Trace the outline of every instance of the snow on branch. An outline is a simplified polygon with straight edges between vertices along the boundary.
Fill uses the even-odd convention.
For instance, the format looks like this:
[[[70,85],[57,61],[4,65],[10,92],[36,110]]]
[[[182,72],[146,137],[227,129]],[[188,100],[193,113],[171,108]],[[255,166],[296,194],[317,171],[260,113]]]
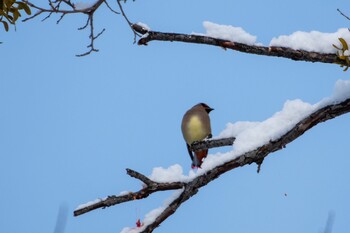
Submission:
[[[185,186],[184,182],[160,183],[151,180],[145,176],[131,169],[126,169],[128,175],[134,178],[141,180],[144,184],[143,188],[137,192],[124,192],[119,195],[113,195],[106,198],[98,199],[96,201],[78,206],[78,207],[74,212],[74,216],[78,216],[82,214],[86,213],[99,208],[104,208],[125,202],[146,198],[151,194],[158,191],[180,189]]]
[[[162,168],[154,168],[151,176],[149,177],[127,168],[127,174],[142,181],[144,185],[141,190],[134,192],[124,192],[119,195],[111,196],[101,199],[79,206],[74,212],[74,217],[98,208],[103,208],[129,201],[145,198],[155,192],[169,190],[178,190],[162,206],[148,213],[143,220],[143,223],[136,227],[132,228],[127,227],[122,230],[122,233],[144,232],[151,232],[156,228],[170,216],[176,212],[179,207],[193,196],[198,193],[199,189],[216,179],[224,173],[233,169],[254,163],[258,164],[258,172],[265,157],[271,153],[285,148],[287,144],[293,141],[310,129],[320,123],[334,118],[346,113],[350,112],[350,80],[344,81],[337,81],[333,95],[313,105],[300,101],[302,100],[287,101],[281,111],[274,114],[273,116],[262,122],[243,122],[229,123],[224,131],[216,139],[200,142],[200,149],[208,148],[213,141],[220,141],[226,145],[235,141],[233,150],[225,153],[218,153],[214,155],[209,155],[204,161],[201,168],[195,171],[191,170],[188,176],[184,175],[180,165],[173,165],[166,169]],[[226,141],[221,139],[232,138]]]
[[[225,49],[230,49],[246,53],[268,56],[282,57],[298,61],[318,62],[327,63],[334,63],[346,66],[347,62],[339,58],[333,45],[339,45],[338,38],[348,38],[350,41],[350,32],[346,29],[340,29],[335,33],[323,33],[314,31],[309,33],[305,32],[296,32],[288,36],[280,36],[271,40],[270,46],[264,46],[260,43],[256,43],[256,37],[246,32],[242,28],[225,25],[220,25],[209,22],[204,22],[204,27],[208,30],[206,34],[193,33],[191,34],[171,33],[148,30],[137,23],[132,25],[135,31],[143,35],[138,41],[138,45],[147,45],[152,41],[173,41],[189,43],[203,44],[221,47]]]
[[[142,189],[137,192],[124,192],[120,195],[107,196],[107,198],[97,199],[94,201],[79,206],[74,212],[74,216],[78,216],[82,214],[86,213],[99,208],[104,208],[125,202],[130,201],[146,198],[151,194],[158,191],[164,191],[169,190],[180,189],[185,186],[185,182],[181,181],[171,181],[168,176],[164,176],[163,171],[159,171],[163,174],[161,176],[170,182],[155,181],[138,172],[131,169],[126,169],[128,175],[134,178],[138,179],[143,182],[144,186]],[[192,146],[193,151],[200,150],[231,145],[232,145],[235,138],[232,137],[228,138],[212,140],[208,140],[199,142],[195,142]],[[175,174],[175,179],[177,179],[179,175]],[[174,169],[178,169],[177,167],[173,167]],[[157,178],[160,176],[156,174]],[[182,173],[182,170],[179,172]],[[157,171],[157,169],[154,170]]]

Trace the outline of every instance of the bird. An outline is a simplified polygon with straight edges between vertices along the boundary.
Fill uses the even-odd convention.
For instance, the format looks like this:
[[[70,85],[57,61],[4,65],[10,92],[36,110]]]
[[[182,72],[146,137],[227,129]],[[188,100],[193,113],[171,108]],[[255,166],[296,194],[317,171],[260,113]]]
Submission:
[[[191,146],[194,142],[201,141],[208,138],[212,138],[211,126],[210,122],[209,113],[214,109],[210,107],[204,103],[200,103],[195,105],[184,114],[182,121],[181,128],[183,136],[187,146],[188,152],[191,158],[192,162],[192,168],[201,168],[202,160],[206,157],[208,153],[208,149],[203,150],[194,152],[194,156],[191,150]]]

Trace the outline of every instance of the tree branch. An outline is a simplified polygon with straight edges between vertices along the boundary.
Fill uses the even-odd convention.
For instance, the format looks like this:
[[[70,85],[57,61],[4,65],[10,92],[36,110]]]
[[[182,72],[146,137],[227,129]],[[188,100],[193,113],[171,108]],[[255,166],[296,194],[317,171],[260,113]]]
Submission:
[[[117,0],[117,3],[121,12],[122,15],[127,22],[132,31],[133,31],[134,35],[134,43],[136,43],[136,39],[139,35],[140,38],[140,36],[136,30],[134,30],[133,26],[132,28],[133,23],[131,23],[131,22],[126,15],[122,6],[120,2],[122,0]],[[125,0],[124,1],[125,3]]]
[[[78,29],[78,30],[82,30],[86,28],[89,24],[90,26],[90,33],[89,37],[90,39],[90,43],[87,47],[87,48],[91,48],[86,52],[75,56],[80,57],[88,55],[92,52],[98,52],[99,50],[95,48],[94,43],[95,39],[96,39],[106,30],[104,29],[95,36],[94,33],[94,23],[93,18],[94,14],[93,13],[89,13],[88,20],[86,25]]]
[[[229,146],[234,144],[235,138],[233,137],[229,137],[231,138],[213,139],[196,142],[194,142],[191,146],[191,150],[196,151],[218,147]]]
[[[350,20],[350,17],[349,17],[345,14],[338,8],[337,11],[344,17],[348,20]]]
[[[159,183],[151,180],[145,176],[131,169],[126,169],[128,175],[134,178],[141,180],[145,184],[143,188],[136,192],[129,192],[125,194],[121,195],[113,195],[103,199],[100,199],[91,204],[83,205],[77,208],[74,212],[74,216],[78,216],[96,209],[109,207],[113,205],[119,204],[125,202],[137,200],[142,199],[147,197],[151,194],[158,191],[174,190],[183,188],[186,184],[183,182]]]
[[[86,47],[90,49],[87,52],[77,55],[78,57],[85,56],[92,52],[96,52],[99,50],[94,47],[94,41],[106,30],[104,29],[99,33],[95,37],[94,32],[94,25],[93,18],[95,11],[107,0],[98,0],[90,6],[85,8],[78,8],[74,3],[69,0],[58,0],[53,2],[49,0],[49,8],[44,8],[37,5],[29,1],[23,1],[33,8],[37,10],[37,11],[34,15],[23,20],[24,22],[28,20],[32,19],[44,13],[49,13],[43,20],[43,21],[49,18],[53,13],[60,14],[60,18],[57,20],[57,24],[68,14],[86,14],[88,17],[86,25],[77,30],[82,30],[88,27],[89,25],[90,31],[89,39],[90,37],[90,44]]]
[[[158,183],[135,171],[127,168],[127,173],[131,176],[145,183],[145,187],[137,192],[131,192],[127,194],[118,196],[111,196],[95,204],[85,206],[74,211],[74,217],[98,208],[102,208],[128,201],[144,198],[154,192],[168,190],[179,189],[183,188],[181,194],[176,198],[156,217],[154,221],[139,228],[139,232],[151,232],[170,216],[186,201],[198,192],[200,188],[206,185],[226,172],[236,168],[244,166],[249,164],[256,163],[260,166],[266,156],[285,147],[286,145],[294,140],[319,123],[332,119],[346,113],[350,112],[350,98],[335,104],[331,104],[315,111],[297,123],[294,127],[274,141],[271,141],[255,149],[237,156],[236,158],[221,165],[217,166],[201,175],[196,177],[190,181],[184,182]],[[223,139],[215,140],[208,140],[192,146],[198,146],[202,149],[209,148],[216,141],[224,144],[233,142],[234,138],[230,138],[224,143]]]
[[[143,182],[145,186],[140,190],[136,192],[130,192],[126,194],[117,196],[115,195],[109,196],[104,199],[100,199],[92,204],[87,205],[83,205],[83,206],[74,211],[74,216],[78,216],[82,214],[86,213],[99,208],[104,208],[125,202],[130,201],[146,198],[151,194],[158,191],[165,191],[184,188],[185,184],[184,182],[161,183],[153,181],[144,175],[135,171],[131,169],[127,168],[126,170],[128,175]],[[208,140],[194,143],[191,149],[195,151],[217,147],[232,145],[235,138],[231,137],[233,138],[228,138],[212,140]]]
[[[155,221],[146,227],[142,232],[152,232],[162,222],[173,213],[179,208],[181,204],[197,193],[198,189],[206,185],[217,178],[224,173],[235,168],[243,166],[248,164],[255,163],[261,164],[261,161],[269,154],[281,149],[317,124],[344,114],[350,112],[350,98],[340,103],[327,106],[313,113],[298,123],[289,131],[278,139],[270,142],[256,149],[243,154],[239,156],[235,159],[217,167],[200,176],[199,176],[192,181],[186,184],[184,192],[177,198],[157,217]]]
[[[241,52],[259,55],[279,57],[282,57],[298,61],[316,62],[329,63],[334,63],[347,66],[346,61],[339,59],[336,54],[329,54],[314,52],[310,52],[302,50],[295,50],[290,48],[284,47],[269,47],[254,45],[249,45],[241,43],[220,39],[205,36],[189,34],[171,33],[160,32],[154,31],[148,31],[137,24],[133,24],[133,29],[137,32],[143,35],[138,41],[138,45],[147,45],[151,41],[168,41],[173,42],[173,41],[189,43],[202,44],[217,46],[221,47],[225,49],[230,49]]]
[[[45,8],[37,5],[27,0],[21,0],[29,6],[37,10],[37,12],[31,16],[23,20],[24,22],[32,19],[44,13],[48,14],[41,20],[43,21],[51,17],[52,14],[60,14],[57,24],[68,14],[83,14],[87,15],[87,20],[86,24],[82,27],[78,28],[78,30],[82,30],[88,28],[90,29],[90,34],[89,36],[90,42],[87,46],[88,50],[84,53],[75,55],[79,57],[88,55],[94,52],[98,52],[99,50],[95,48],[95,41],[106,29],[102,29],[96,36],[94,29],[94,15],[97,10],[104,3],[111,12],[115,14],[121,14],[115,10],[108,4],[107,0],[98,0],[93,4],[84,8],[79,7],[70,0],[54,0],[56,1],[49,0],[49,6]],[[131,27],[131,23],[124,12],[124,11],[120,2],[122,0],[117,0],[118,6],[121,13],[123,17]],[[136,31],[132,29],[134,36],[134,41],[136,41],[136,37],[140,35]],[[123,1],[126,2],[126,0]]]

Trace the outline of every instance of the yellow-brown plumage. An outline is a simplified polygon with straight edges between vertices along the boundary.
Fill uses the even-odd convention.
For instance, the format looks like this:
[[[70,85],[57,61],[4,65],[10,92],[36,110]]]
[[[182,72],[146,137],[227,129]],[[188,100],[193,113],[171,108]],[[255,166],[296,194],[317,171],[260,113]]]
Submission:
[[[208,105],[203,103],[199,103],[187,111],[184,116],[182,120],[182,126],[181,124],[182,133],[187,145],[188,151],[191,157],[192,161],[192,166],[196,167],[200,167],[202,163],[202,159],[206,157],[208,153],[208,150],[204,150],[195,152],[195,157],[190,149],[190,147],[193,142],[200,141],[206,138],[211,138],[211,127],[210,123],[209,112],[213,110]]]

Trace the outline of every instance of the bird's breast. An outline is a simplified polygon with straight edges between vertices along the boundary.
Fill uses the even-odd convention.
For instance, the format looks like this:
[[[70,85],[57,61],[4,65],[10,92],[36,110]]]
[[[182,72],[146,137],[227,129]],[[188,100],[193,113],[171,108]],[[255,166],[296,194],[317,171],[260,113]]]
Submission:
[[[191,145],[194,141],[199,141],[204,139],[207,135],[207,133],[204,126],[203,127],[203,123],[199,117],[195,115],[191,117],[187,125],[188,135],[188,141]]]

